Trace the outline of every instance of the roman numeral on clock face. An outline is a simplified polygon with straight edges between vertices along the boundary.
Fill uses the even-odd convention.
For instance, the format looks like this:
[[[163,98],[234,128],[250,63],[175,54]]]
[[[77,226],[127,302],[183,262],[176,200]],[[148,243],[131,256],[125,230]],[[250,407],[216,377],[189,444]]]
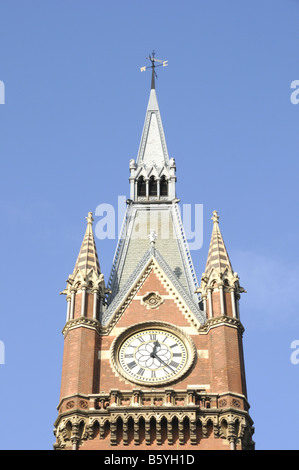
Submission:
[[[171,361],[169,365],[170,366],[176,368],[178,367],[179,363],[174,362],[176,361]]]
[[[131,362],[126,365],[131,369],[132,369],[136,366],[137,366],[136,362],[134,361]]]

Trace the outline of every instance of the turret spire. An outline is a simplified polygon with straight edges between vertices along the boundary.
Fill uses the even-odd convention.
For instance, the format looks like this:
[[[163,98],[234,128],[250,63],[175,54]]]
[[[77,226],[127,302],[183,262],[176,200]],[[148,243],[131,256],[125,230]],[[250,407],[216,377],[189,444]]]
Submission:
[[[219,226],[219,217],[218,212],[214,210],[213,215],[211,219],[213,222],[213,227],[211,239],[207,261],[206,266],[205,273],[209,275],[213,268],[219,269],[223,273],[226,269],[233,273],[232,266],[229,257]]]
[[[239,319],[238,306],[238,300],[240,292],[247,292],[240,286],[238,274],[233,270],[229,257],[219,226],[219,216],[217,211],[213,211],[212,222],[213,220],[213,226],[211,239],[207,261],[205,271],[202,275],[200,287],[197,292],[201,293],[205,312],[208,308],[209,319],[214,316],[225,315],[232,316]],[[213,303],[220,306],[220,309],[213,307]],[[230,296],[230,302],[227,301],[227,296]],[[213,301],[212,297],[219,299]]]
[[[94,221],[92,212],[89,212],[86,218],[87,222],[87,226],[85,234],[78,257],[75,266],[74,270],[74,274],[78,269],[87,273],[87,271],[94,270],[95,274],[101,274],[100,266],[98,258],[97,251],[94,238],[92,226]]]

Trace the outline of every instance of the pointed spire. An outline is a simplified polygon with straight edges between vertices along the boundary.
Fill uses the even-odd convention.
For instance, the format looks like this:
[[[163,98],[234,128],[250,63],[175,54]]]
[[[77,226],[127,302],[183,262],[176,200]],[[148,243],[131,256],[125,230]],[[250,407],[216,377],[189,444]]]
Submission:
[[[147,108],[145,121],[137,159],[137,166],[144,166],[149,169],[155,166],[161,168],[165,165],[169,165],[169,158],[159,107],[155,88],[151,89]]]
[[[205,312],[208,305],[209,319],[215,316],[224,315],[238,317],[237,309],[236,298],[242,292],[246,292],[244,288],[240,286],[238,274],[233,271],[227,250],[224,243],[222,235],[219,228],[219,216],[217,211],[213,211],[212,222],[213,220],[213,226],[211,239],[207,261],[205,271],[202,275],[200,286],[196,291],[201,294]],[[213,304],[212,296],[220,296],[220,310],[218,303]],[[226,302],[228,294],[230,297],[230,308]]]
[[[86,273],[91,270],[94,270],[95,273],[99,275],[101,272],[95,243],[92,226],[94,221],[92,212],[89,212],[86,218],[87,222],[87,226],[85,234],[78,257],[75,266],[73,274],[77,271],[77,269]]]
[[[207,261],[205,270],[205,274],[208,276],[213,269],[218,269],[222,274],[227,268],[233,274],[233,269],[229,257],[219,226],[219,216],[217,211],[213,211],[212,222],[213,220],[213,227],[211,239]]]

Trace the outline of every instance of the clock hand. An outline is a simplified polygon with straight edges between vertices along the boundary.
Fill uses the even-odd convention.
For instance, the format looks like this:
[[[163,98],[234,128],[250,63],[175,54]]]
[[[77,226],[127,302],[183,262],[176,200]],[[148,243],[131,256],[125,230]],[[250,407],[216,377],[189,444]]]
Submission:
[[[171,367],[158,356],[156,354],[153,356],[157,359],[167,367],[173,372],[174,372],[174,368],[173,370],[172,367]]]
[[[159,342],[157,341],[155,341],[153,350],[151,354],[151,357],[155,357],[156,355],[157,347],[160,346]]]

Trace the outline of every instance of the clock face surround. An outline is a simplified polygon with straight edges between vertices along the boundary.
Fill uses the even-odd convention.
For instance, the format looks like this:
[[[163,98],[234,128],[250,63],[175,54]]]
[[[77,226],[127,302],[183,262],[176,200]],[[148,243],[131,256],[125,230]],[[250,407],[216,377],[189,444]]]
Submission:
[[[173,325],[162,322],[144,322],[129,328],[117,338],[113,347],[112,357],[115,367],[120,374],[125,378],[136,383],[147,385],[158,385],[168,383],[177,379],[183,375],[192,364],[194,357],[194,349],[190,339],[179,329]]]

